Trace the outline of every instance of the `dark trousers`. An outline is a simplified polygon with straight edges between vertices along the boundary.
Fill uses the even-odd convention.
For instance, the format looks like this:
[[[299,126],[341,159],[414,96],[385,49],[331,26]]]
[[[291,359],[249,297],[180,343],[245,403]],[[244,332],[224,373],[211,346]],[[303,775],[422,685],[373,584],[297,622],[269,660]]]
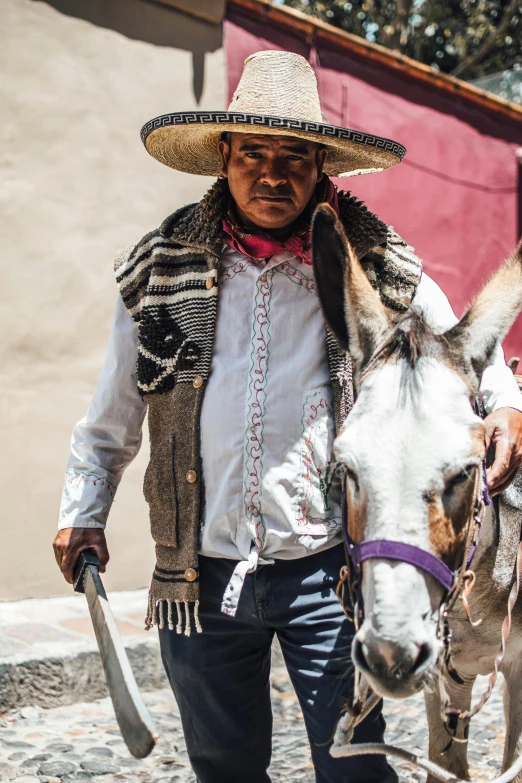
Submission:
[[[200,557],[200,619],[204,632],[186,637],[165,628],[159,632],[163,662],[180,711],[189,758],[199,783],[269,783],[268,768],[271,756],[272,718],[269,681],[271,644],[275,632],[278,637],[286,665],[302,709],[311,749],[317,783],[396,783],[397,777],[383,756],[365,756],[349,759],[333,759],[328,752],[343,700],[351,697],[353,668],[349,651],[355,628],[344,616],[335,593],[340,568],[345,559],[342,545],[328,551],[291,561],[276,561],[274,565],[261,566],[254,574],[247,574],[236,617],[227,616],[220,611],[222,596],[237,561]],[[385,725],[379,706],[355,731],[355,742],[382,742]]]

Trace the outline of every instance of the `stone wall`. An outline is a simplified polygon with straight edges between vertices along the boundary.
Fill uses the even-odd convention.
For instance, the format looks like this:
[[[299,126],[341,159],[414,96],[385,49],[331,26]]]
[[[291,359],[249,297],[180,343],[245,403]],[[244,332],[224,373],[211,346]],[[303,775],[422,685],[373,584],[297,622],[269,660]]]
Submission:
[[[211,184],[208,179],[178,174],[151,159],[140,142],[139,129],[151,117],[174,110],[225,107],[225,75],[221,29],[161,5],[138,0],[3,0],[0,39],[1,104],[0,109],[1,220],[0,224],[2,309],[1,418],[0,600],[61,594],[70,590],[56,568],[51,546],[55,531],[62,484],[72,426],[84,414],[100,370],[117,293],[111,270],[116,250],[136,240],[182,204],[197,200]],[[130,589],[148,584],[153,563],[153,549],[141,487],[147,455],[145,447],[127,471],[116,497],[107,529],[112,560],[105,581],[108,589]]]

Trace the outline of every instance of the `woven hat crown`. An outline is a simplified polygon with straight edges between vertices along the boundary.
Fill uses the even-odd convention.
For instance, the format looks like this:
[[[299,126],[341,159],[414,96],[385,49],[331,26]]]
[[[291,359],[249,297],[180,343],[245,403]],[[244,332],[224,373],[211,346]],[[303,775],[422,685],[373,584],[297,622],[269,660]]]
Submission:
[[[323,121],[315,73],[305,58],[297,54],[290,52],[268,50],[255,53],[245,60],[243,72],[229,107],[229,111],[291,118],[319,123]]]

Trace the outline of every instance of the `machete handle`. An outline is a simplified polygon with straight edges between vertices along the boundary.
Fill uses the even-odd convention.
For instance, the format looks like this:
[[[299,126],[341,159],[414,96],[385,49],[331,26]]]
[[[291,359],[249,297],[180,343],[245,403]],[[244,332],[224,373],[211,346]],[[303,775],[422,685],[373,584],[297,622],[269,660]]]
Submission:
[[[74,569],[73,580],[73,585],[75,592],[84,593],[84,580],[87,567],[92,566],[96,568],[99,571],[101,564],[99,559],[93,549],[86,549],[80,553]]]

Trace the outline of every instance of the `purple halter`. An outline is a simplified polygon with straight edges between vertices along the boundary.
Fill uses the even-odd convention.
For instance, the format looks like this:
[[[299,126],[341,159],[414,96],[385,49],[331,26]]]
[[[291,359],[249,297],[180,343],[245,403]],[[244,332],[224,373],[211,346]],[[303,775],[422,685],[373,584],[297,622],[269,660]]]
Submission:
[[[355,573],[358,573],[363,562],[370,559],[383,559],[399,561],[408,563],[429,574],[442,585],[447,594],[454,584],[455,574],[442,560],[427,551],[415,546],[400,542],[388,540],[376,540],[366,541],[356,544],[348,533],[346,497],[343,492],[342,511],[342,521],[345,547]],[[487,485],[485,463],[483,463],[483,490],[481,499],[484,505],[489,505],[491,501]],[[477,548],[478,541],[475,541],[470,550],[466,568],[469,566]]]

